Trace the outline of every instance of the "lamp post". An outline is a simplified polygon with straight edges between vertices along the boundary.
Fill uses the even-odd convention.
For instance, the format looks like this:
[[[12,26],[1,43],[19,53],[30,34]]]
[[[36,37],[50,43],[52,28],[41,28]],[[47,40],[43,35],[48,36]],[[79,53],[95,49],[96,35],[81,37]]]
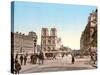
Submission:
[[[36,52],[36,38],[34,41],[34,55]]]

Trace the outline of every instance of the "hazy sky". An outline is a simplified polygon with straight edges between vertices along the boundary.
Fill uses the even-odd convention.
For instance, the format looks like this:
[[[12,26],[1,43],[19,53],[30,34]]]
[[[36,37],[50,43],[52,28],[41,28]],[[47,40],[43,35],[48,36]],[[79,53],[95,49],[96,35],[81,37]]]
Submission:
[[[86,26],[89,14],[89,13],[93,12],[91,11],[96,9],[96,7],[95,6],[91,6],[77,5],[60,4],[41,3],[25,2],[15,2],[14,7],[14,32],[21,32],[27,34],[28,34],[29,31],[33,31],[37,33],[38,37],[38,42],[40,45],[41,29],[42,27],[46,27],[50,29],[52,27],[58,28],[57,29],[58,38],[59,37],[61,37],[62,42],[64,46],[67,46],[73,49],[76,48],[74,49],[79,49],[80,47],[80,38],[81,34],[85,27]]]

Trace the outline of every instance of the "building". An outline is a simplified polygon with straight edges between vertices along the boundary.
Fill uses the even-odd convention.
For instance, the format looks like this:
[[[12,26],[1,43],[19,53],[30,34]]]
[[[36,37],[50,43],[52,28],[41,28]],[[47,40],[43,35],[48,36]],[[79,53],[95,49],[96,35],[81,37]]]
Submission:
[[[55,32],[57,32],[55,28],[51,28],[50,32],[50,36],[49,33],[49,32],[47,28],[42,28],[41,35],[41,43],[42,51],[48,51],[55,50],[56,49],[56,45],[57,33]]]
[[[97,9],[91,13],[90,14],[88,18],[88,22],[86,26],[84,31],[82,33],[80,40],[80,49],[82,54],[84,55],[85,54],[86,55],[91,53],[89,52],[95,51],[93,52],[98,52],[96,51],[97,47]],[[92,49],[93,49],[93,50],[92,51]]]
[[[59,45],[61,45],[59,44],[61,42],[61,39],[57,37],[57,29],[56,28],[51,28],[49,33],[49,31],[48,28],[42,28],[42,30],[41,30],[41,48],[44,53],[53,52],[53,51],[57,51],[59,46],[60,47]],[[59,45],[58,45],[59,44]]]
[[[62,46],[61,38],[57,38],[57,50],[61,50],[60,49]]]
[[[34,53],[36,52],[37,39],[37,36],[35,32],[29,32],[28,35],[27,35],[20,33],[16,32],[16,33],[11,32],[11,50],[13,54],[14,52],[14,56],[16,53],[20,54],[24,54],[29,53],[27,54]]]

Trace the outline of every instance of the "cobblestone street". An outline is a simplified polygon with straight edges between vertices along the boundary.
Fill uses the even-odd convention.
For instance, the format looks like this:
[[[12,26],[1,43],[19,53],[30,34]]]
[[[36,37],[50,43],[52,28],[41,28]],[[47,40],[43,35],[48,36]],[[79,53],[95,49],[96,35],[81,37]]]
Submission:
[[[78,70],[91,69],[95,69],[95,67],[92,67],[89,63],[90,59],[87,57],[81,58],[77,58],[75,59],[75,63],[73,64],[71,64],[71,58],[69,57],[65,57],[63,58],[59,57],[59,58],[52,60],[44,60],[44,64],[42,65],[34,64],[26,63],[28,64],[24,66],[23,64],[22,67],[22,71],[21,69],[20,73],[28,73],[41,72],[55,71],[64,71],[67,70],[65,71],[74,70]]]

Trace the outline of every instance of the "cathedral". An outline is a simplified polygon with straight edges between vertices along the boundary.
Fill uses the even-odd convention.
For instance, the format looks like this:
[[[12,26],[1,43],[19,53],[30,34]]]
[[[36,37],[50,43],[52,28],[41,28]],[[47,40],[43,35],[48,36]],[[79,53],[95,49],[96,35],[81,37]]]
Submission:
[[[41,48],[43,52],[45,52],[56,51],[57,49],[57,29],[55,28],[51,28],[49,32],[48,28],[42,28],[41,33]]]

